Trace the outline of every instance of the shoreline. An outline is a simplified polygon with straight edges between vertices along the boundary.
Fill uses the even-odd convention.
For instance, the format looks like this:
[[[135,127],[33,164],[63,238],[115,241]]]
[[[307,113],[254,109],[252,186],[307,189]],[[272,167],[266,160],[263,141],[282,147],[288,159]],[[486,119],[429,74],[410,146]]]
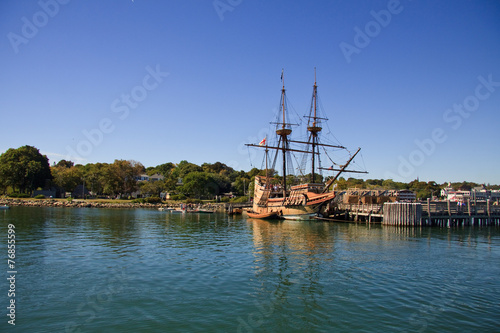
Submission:
[[[143,208],[156,209],[163,207],[180,208],[182,203],[137,203],[125,202],[121,203],[93,201],[89,200],[77,199],[70,201],[66,200],[48,199],[30,199],[8,198],[0,198],[0,206],[4,205],[11,206],[36,207],[47,207],[70,208],[101,208],[124,209],[132,209]],[[205,204],[192,204],[195,206],[205,209],[211,209],[218,212],[225,210],[225,203],[209,203]]]

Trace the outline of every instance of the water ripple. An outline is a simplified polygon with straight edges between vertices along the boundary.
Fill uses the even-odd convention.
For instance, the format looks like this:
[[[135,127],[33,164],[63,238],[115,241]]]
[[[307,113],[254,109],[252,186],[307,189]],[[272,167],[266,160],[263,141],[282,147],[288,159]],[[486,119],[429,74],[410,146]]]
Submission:
[[[19,235],[19,270],[23,275],[18,298],[21,305],[18,331],[145,332],[296,332],[449,331],[496,331],[499,323],[500,275],[500,231],[496,228],[447,230],[435,229],[402,229],[350,224],[268,222],[227,217],[221,214],[206,215],[174,214],[148,210],[36,209],[22,208],[3,214],[4,222],[14,221]]]

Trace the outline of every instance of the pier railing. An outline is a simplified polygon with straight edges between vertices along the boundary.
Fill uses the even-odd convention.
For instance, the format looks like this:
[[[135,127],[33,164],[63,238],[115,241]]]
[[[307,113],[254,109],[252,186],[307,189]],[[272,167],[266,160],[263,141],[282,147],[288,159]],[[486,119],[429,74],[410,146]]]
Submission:
[[[383,216],[383,204],[360,204],[344,203],[340,202],[335,204],[332,211],[328,214],[335,219],[343,219],[353,221],[365,221],[370,223],[373,222],[380,222]]]
[[[451,202],[450,201],[444,202],[435,202],[427,201],[427,203],[422,203],[423,207],[423,212],[427,213],[427,215],[435,215],[433,214],[442,215],[488,215],[488,213],[491,215],[500,214],[500,206],[493,205],[489,202],[477,202],[469,201],[465,203]]]
[[[490,201],[480,203],[468,201],[467,203],[460,203],[447,201],[445,202],[433,202],[429,201],[422,203],[385,203],[383,208],[384,214],[382,223],[387,225],[430,226],[438,226],[445,227],[475,225],[500,225],[500,207],[492,204]]]
[[[387,202],[383,204],[365,204],[337,203],[329,215],[334,218],[340,218],[351,221],[380,222],[387,225],[410,226],[435,226],[480,225],[500,225],[500,206],[494,205],[489,201],[485,202],[477,202],[469,201],[465,203],[461,203],[446,201],[432,201],[428,200],[427,202],[419,202],[415,203],[405,202]]]

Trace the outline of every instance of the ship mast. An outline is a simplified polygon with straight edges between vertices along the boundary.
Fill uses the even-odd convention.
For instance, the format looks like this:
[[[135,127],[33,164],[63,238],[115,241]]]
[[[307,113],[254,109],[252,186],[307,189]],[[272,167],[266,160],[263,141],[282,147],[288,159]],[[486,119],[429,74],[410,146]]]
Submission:
[[[315,67],[315,81],[313,87],[312,105],[311,106],[313,115],[312,118],[312,124],[307,129],[310,133],[311,144],[312,148],[312,161],[311,182],[314,183],[315,181],[315,152],[318,142],[318,134],[322,129],[317,123],[318,118],[317,115],[317,92],[316,71]],[[310,123],[311,119],[310,117],[309,121]]]
[[[268,154],[269,150],[266,145],[265,154],[265,159],[266,177],[266,188],[269,188],[270,186],[270,179],[268,167]]]
[[[280,138],[279,140],[282,144],[282,148],[281,146],[283,161],[282,160],[283,167],[283,196],[286,197],[286,156],[288,148],[288,135],[290,135],[292,131],[291,128],[286,128],[286,117],[285,102],[286,94],[285,96],[284,74],[282,69],[282,76],[281,74],[282,84],[281,109],[282,109],[282,119],[281,128],[276,129],[276,133]]]

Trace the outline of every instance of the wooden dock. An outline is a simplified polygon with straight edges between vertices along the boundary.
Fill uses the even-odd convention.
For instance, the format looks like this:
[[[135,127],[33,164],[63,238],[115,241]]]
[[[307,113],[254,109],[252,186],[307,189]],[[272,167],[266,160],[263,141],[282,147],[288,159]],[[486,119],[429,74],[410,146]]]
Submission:
[[[477,226],[500,225],[500,206],[492,204],[490,200],[483,202],[476,202],[469,200],[465,203],[460,203],[447,201],[433,202],[427,199],[427,202],[422,204],[422,210],[421,225],[430,226],[452,227],[455,226]]]
[[[328,219],[349,221],[358,222],[381,223],[383,218],[383,204],[362,204],[340,203],[336,203],[328,213]]]
[[[328,213],[328,219],[351,221],[356,222],[379,223],[386,225],[403,226],[438,226],[443,227],[466,226],[489,226],[491,225],[500,226],[500,206],[494,205],[489,201],[485,202],[473,202],[461,203],[446,201],[434,201],[427,200],[427,202],[408,203],[406,202],[387,202],[383,204],[363,204],[337,203],[333,204]]]

